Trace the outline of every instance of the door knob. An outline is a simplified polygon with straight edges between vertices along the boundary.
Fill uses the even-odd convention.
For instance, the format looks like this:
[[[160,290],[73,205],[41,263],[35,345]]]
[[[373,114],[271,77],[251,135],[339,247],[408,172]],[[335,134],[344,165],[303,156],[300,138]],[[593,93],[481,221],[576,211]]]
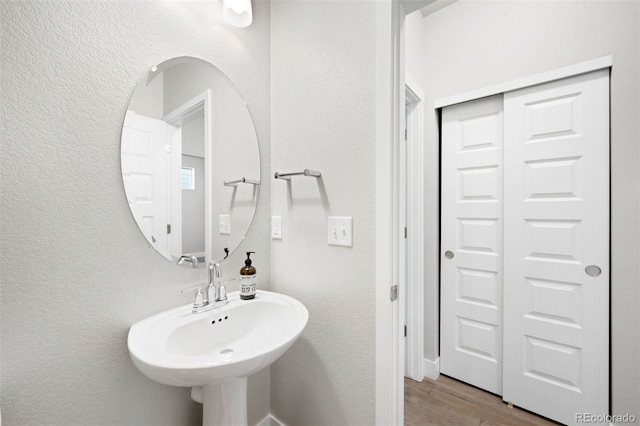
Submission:
[[[596,277],[600,275],[602,271],[601,272],[601,268],[596,265],[588,265],[585,269],[585,271],[589,276]]]
[[[450,259],[454,258],[454,253],[451,251],[446,251],[445,253],[445,257],[448,259]]]

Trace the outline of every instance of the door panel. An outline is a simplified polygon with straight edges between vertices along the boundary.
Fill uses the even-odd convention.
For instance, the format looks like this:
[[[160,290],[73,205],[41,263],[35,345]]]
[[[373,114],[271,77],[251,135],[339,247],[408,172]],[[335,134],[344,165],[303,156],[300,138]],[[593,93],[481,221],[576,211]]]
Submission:
[[[504,255],[504,369],[505,379],[503,396],[506,401],[567,424],[576,423],[576,413],[608,413],[609,295],[609,204],[608,69],[508,93],[504,97],[505,139],[504,163],[505,181],[504,224],[505,228]],[[603,271],[598,277],[589,276],[584,269],[589,265],[596,265]]]
[[[442,156],[443,161],[442,180],[441,325],[441,347],[440,368],[441,372],[499,395],[502,390],[502,131],[502,95],[446,108],[443,113]],[[446,257],[447,250],[453,254],[452,258]]]
[[[171,260],[170,241],[167,231],[167,225],[169,221],[169,156],[167,146],[167,124],[160,120],[147,117],[128,112],[125,119],[122,138],[122,161],[121,165],[126,194],[133,215],[140,228],[150,244],[167,259]]]

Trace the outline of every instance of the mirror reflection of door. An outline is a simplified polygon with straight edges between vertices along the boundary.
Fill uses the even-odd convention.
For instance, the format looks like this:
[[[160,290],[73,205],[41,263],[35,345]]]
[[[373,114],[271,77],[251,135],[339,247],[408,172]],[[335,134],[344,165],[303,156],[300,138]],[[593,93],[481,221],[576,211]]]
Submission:
[[[216,67],[197,58],[182,57],[168,60],[152,68],[138,86],[130,102],[123,126],[121,156],[124,187],[132,214],[147,241],[166,259],[175,262],[183,255],[197,257],[201,266],[210,261],[220,261],[236,249],[243,240],[253,220],[258,199],[260,183],[260,156],[255,129],[246,103],[230,80]]]
[[[152,118],[129,111],[126,117],[123,129],[122,156],[123,177],[131,210],[144,235],[163,256],[170,260],[186,255],[196,257],[203,263],[206,255],[205,237],[207,232],[205,224],[210,213],[206,208],[206,152],[211,150],[206,148],[205,106],[209,93],[205,92],[198,97],[184,104],[161,119]]]
[[[195,256],[204,260],[205,252],[205,174],[204,131],[204,113],[202,108],[182,120],[181,130],[182,136],[182,151],[181,162],[182,178],[181,182],[182,210],[181,232],[182,236],[182,253],[189,256]]]
[[[137,114],[129,110],[125,120],[122,137],[122,172],[130,208],[140,229],[158,252],[170,259],[171,247],[171,240],[168,236],[167,228],[171,204],[169,195],[170,169],[170,161],[169,154],[165,146],[156,142],[159,139],[165,139],[172,126],[161,120]]]

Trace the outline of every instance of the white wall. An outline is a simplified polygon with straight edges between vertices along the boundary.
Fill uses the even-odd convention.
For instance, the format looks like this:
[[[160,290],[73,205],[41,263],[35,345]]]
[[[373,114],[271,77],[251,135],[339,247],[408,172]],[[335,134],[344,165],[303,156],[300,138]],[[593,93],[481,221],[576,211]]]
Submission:
[[[615,414],[631,413],[640,418],[640,341],[639,236],[640,155],[638,141],[640,137],[640,63],[640,3],[633,1],[544,1],[461,1],[424,18],[412,16],[407,21],[407,65],[426,92],[426,142],[425,159],[429,172],[426,178],[426,205],[437,206],[438,200],[438,162],[438,137],[436,115],[433,109],[433,100],[607,55],[613,55],[613,67],[611,75],[611,163],[612,207],[611,356],[612,403]],[[437,271],[426,271],[425,357],[434,360],[438,355],[438,292]],[[438,253],[437,211],[429,210],[426,218],[427,240],[427,265],[433,261],[431,253]]]
[[[151,82],[143,86],[139,86],[137,89],[139,96],[132,97],[128,109],[144,116],[158,119],[162,119],[164,115],[164,102],[163,98],[164,92],[164,72],[151,80]]]
[[[0,224],[2,253],[0,257],[2,368],[1,408],[4,424],[160,425],[201,423],[201,406],[189,400],[189,390],[156,384],[139,373],[129,359],[126,343],[129,326],[148,315],[189,301],[191,296],[181,296],[179,290],[206,281],[206,270],[179,269],[149,248],[129,211],[120,176],[120,131],[130,96],[151,65],[175,56],[198,56],[215,64],[235,82],[251,110],[261,145],[263,192],[254,226],[242,246],[261,253],[255,263],[263,278],[259,286],[267,288],[270,267],[268,229],[270,171],[269,4],[254,1],[254,24],[246,29],[231,29],[222,23],[220,2],[99,1],[0,2],[1,46],[1,111],[2,115]],[[249,421],[256,422],[269,413],[269,370],[250,379]],[[242,250],[223,263],[224,276],[236,276],[244,258]]]
[[[375,127],[376,2],[275,1],[271,3],[272,172],[299,172],[306,168],[320,170],[323,178],[295,177],[289,182],[276,180],[272,184],[272,214],[282,216],[282,240],[272,240],[272,289],[294,296],[308,307],[310,314],[308,326],[298,341],[272,368],[272,413],[288,424],[341,425],[353,424],[370,425],[375,423]],[[353,248],[327,246],[327,216],[353,216]]]

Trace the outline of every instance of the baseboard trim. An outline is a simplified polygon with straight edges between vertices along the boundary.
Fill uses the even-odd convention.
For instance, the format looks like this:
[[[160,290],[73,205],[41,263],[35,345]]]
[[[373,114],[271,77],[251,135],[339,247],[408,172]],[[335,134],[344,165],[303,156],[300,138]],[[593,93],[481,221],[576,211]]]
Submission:
[[[269,414],[255,426],[286,426],[284,423],[274,416],[270,414]]]
[[[439,357],[434,361],[427,359],[423,359],[423,370],[424,376],[430,379],[435,380],[439,377],[440,373]]]

